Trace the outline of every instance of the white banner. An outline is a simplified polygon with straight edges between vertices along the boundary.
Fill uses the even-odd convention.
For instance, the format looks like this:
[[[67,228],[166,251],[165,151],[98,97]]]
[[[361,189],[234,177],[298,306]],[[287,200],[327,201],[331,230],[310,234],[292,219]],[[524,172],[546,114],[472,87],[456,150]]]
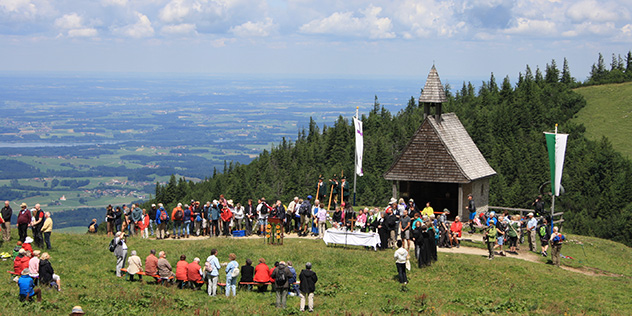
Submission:
[[[355,117],[354,118],[355,135],[356,145],[356,160],[355,162],[357,175],[363,176],[362,160],[363,158],[363,138],[362,121]]]

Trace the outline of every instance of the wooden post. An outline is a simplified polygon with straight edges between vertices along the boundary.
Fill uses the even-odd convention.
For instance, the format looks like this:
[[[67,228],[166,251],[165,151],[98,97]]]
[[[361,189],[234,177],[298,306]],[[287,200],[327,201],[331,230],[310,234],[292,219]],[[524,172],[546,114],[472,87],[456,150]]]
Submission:
[[[333,189],[334,185],[332,183],[330,190],[330,194],[329,201],[327,209],[328,212],[330,209],[331,202],[333,194]]]

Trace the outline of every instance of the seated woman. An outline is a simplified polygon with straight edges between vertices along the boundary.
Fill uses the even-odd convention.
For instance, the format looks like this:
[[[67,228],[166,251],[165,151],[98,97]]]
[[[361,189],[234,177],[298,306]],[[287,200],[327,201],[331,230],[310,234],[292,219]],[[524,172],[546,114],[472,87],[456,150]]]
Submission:
[[[96,219],[92,219],[88,226],[88,233],[96,234],[98,230],[98,226],[97,221]]]
[[[246,259],[246,264],[241,267],[241,271],[240,272],[241,276],[240,283],[244,282],[248,282],[249,283],[254,282],[254,279],[255,269],[252,265],[252,260],[248,259]],[[247,284],[247,288],[249,289],[253,286]]]
[[[253,277],[254,282],[262,283],[266,283],[270,282],[270,270],[268,266],[267,267],[266,262],[264,258],[260,258],[259,260],[259,264],[255,267],[254,272],[254,279]],[[262,285],[264,286],[259,286],[259,291],[264,291],[267,289],[267,285]]]
[[[131,253],[131,255],[128,259],[127,275],[126,276],[128,275],[130,281],[134,281],[134,277],[138,272],[142,272],[142,263],[141,259],[137,254],[137,253],[134,249]],[[142,281],[142,275],[138,275],[139,280]]]
[[[27,268],[21,272],[21,276],[18,281],[19,291],[19,300],[23,302],[24,301],[32,301],[32,296],[37,296],[37,301],[41,303],[41,291],[39,288],[35,289],[33,280],[30,276],[30,270]]]
[[[185,254],[180,256],[180,261],[177,262],[176,269],[176,278],[178,286],[178,288],[182,289],[188,280],[187,274],[187,270],[188,262],[186,262],[186,258]]]
[[[39,270],[40,282],[41,285],[45,285],[56,286],[58,291],[61,291],[61,283],[60,278],[54,271],[49,261],[50,255],[46,252],[41,255],[40,260]]]
[[[450,238],[450,245],[453,246],[456,244],[456,247],[459,248],[460,246],[460,242],[458,238],[460,238],[462,234],[462,223],[460,220],[460,216],[456,216],[455,221],[451,224],[450,228],[451,234],[449,240]]]
[[[342,225],[343,220],[342,217],[342,212],[340,208],[338,207],[336,207],[332,217],[333,224],[334,228],[340,228]]]

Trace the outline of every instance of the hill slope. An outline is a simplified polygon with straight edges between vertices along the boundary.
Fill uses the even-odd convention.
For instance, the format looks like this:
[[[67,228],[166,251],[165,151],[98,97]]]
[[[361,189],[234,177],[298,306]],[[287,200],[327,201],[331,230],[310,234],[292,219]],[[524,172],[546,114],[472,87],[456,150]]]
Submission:
[[[607,137],[611,142],[614,148],[628,158],[632,158],[632,139],[628,136],[632,135],[632,81],[628,83],[601,85],[579,88],[575,90],[585,98],[587,102],[586,106],[578,112],[574,120],[579,123],[582,123],[586,128],[586,135],[589,139],[598,140],[603,136]]]
[[[129,243],[130,250],[137,250],[143,259],[151,248],[167,251],[169,262],[175,267],[179,254],[185,254],[190,262],[194,257],[207,258],[211,248],[218,248],[220,262],[226,262],[230,252],[236,253],[238,261],[243,264],[246,258],[266,258],[269,265],[278,260],[292,260],[299,271],[307,261],[311,261],[318,276],[315,309],[321,315],[337,315],[346,311],[352,314],[404,314],[455,315],[496,313],[525,315],[530,314],[550,315],[581,314],[628,315],[632,313],[632,302],[626,297],[632,290],[632,271],[628,263],[632,260],[632,249],[610,241],[580,236],[569,236],[571,241],[563,247],[562,254],[574,256],[574,260],[562,260],[563,264],[603,271],[621,276],[591,276],[561,269],[544,264],[509,258],[497,258],[490,262],[484,256],[449,253],[439,253],[439,261],[429,268],[420,269],[413,266],[407,291],[402,291],[397,281],[392,251],[376,252],[359,248],[327,247],[321,240],[299,239],[285,239],[285,246],[263,246],[263,239],[162,240],[164,241],[132,239]],[[6,274],[0,292],[5,299],[0,303],[4,315],[40,315],[47,313],[54,315],[67,314],[74,305],[80,305],[91,315],[190,315],[196,313],[207,315],[219,311],[223,314],[266,315],[290,314],[298,312],[298,298],[288,297],[288,308],[283,314],[274,308],[274,294],[239,290],[236,298],[227,299],[221,295],[210,299],[204,291],[179,290],[175,287],[166,288],[149,283],[127,282],[114,276],[115,258],[107,249],[108,238],[100,236],[53,234],[52,265],[64,282],[62,292],[43,290],[43,303],[22,304],[17,302],[17,288]],[[4,271],[12,268],[12,262],[0,262]],[[1,251],[9,251],[12,245],[4,244]],[[220,281],[225,280],[225,273],[221,272]]]

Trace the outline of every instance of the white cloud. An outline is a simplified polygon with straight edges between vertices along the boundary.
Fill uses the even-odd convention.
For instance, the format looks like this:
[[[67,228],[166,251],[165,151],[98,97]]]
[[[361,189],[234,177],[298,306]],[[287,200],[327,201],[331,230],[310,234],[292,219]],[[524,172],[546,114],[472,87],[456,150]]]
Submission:
[[[81,28],[83,24],[82,20],[84,19],[76,13],[72,13],[70,14],[66,14],[59,18],[55,20],[55,26],[62,29],[70,29]]]
[[[359,12],[364,16],[360,17],[354,16],[353,12],[336,12],[325,18],[313,20],[305,24],[300,27],[300,32],[310,34],[323,34],[364,37],[367,36],[372,39],[386,39],[396,37],[395,33],[391,31],[392,27],[392,22],[390,18],[384,17],[378,17],[383,8],[370,5],[365,9]]]
[[[231,28],[230,32],[239,37],[267,37],[275,30],[277,26],[271,18],[266,18],[265,21],[253,22],[249,21],[240,25]]]
[[[556,35],[556,25],[553,21],[539,20],[533,20],[525,18],[517,18],[514,22],[512,27],[509,28],[503,31],[508,34],[536,35]]]
[[[574,22],[582,22],[586,21],[597,22],[611,22],[618,21],[619,19],[628,17],[626,8],[614,3],[602,1],[598,2],[594,0],[586,0],[577,2],[570,6],[567,11],[568,17]]]
[[[460,32],[466,31],[466,24],[455,17],[456,6],[454,1],[446,1],[424,0],[419,1],[411,0],[406,0],[396,6],[393,13],[394,19],[398,24],[405,28],[403,31],[403,37],[408,39],[417,38],[424,38],[436,35],[443,37],[450,37]],[[464,6],[468,3],[463,3]]]
[[[188,15],[191,10],[195,10],[197,11],[201,10],[201,4],[196,2],[196,3],[184,0],[172,0],[160,11],[159,16],[160,19],[165,22],[178,22]]]
[[[49,17],[55,14],[55,10],[49,1],[45,0],[0,0],[0,22],[13,21],[35,20],[44,17]]]
[[[74,12],[72,13],[63,15],[62,17],[55,19],[54,26],[67,32],[68,37],[94,37],[98,35],[98,31],[94,28],[85,26],[83,17]]]
[[[147,16],[141,13],[135,12],[138,19],[136,23],[132,24],[119,28],[114,28],[114,33],[123,35],[128,37],[137,38],[150,37],[154,35],[154,30],[152,26],[151,22]]]
[[[127,6],[128,2],[127,0],[102,0],[103,5],[108,6],[119,6],[123,7]]]
[[[98,35],[98,31],[96,29],[92,28],[83,28],[79,29],[73,29],[68,31],[68,36],[71,37],[94,37]]]
[[[166,34],[175,35],[179,34],[184,35],[189,34],[196,33],[196,27],[194,24],[182,23],[184,24],[170,25],[166,25],[161,28],[161,33]]]

